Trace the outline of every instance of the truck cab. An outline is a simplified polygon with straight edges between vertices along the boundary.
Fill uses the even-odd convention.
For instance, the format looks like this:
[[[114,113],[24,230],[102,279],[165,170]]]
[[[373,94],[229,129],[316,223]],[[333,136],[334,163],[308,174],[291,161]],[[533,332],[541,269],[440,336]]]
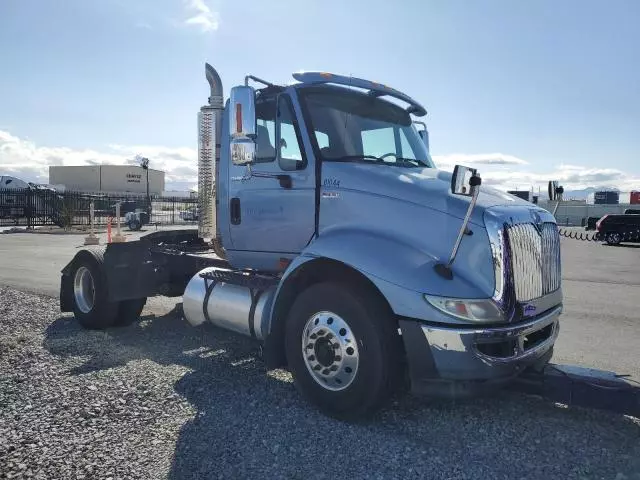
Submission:
[[[182,296],[184,316],[194,326],[209,322],[263,342],[267,367],[287,367],[302,394],[327,414],[344,418],[372,413],[397,389],[407,387],[417,393],[450,397],[475,395],[508,383],[529,367],[548,363],[558,334],[562,302],[559,233],[552,214],[515,196],[482,186],[478,170],[459,165],[452,173],[437,169],[429,153],[429,134],[422,120],[427,110],[410,96],[378,82],[322,72],[296,72],[293,85],[279,86],[250,75],[224,99],[220,75],[208,64],[205,71],[212,93],[199,115],[199,223],[197,232],[158,232],[131,243],[110,245],[98,254],[80,252],[64,270],[61,282],[61,309],[72,312],[87,327],[103,328],[133,321],[150,295]]]

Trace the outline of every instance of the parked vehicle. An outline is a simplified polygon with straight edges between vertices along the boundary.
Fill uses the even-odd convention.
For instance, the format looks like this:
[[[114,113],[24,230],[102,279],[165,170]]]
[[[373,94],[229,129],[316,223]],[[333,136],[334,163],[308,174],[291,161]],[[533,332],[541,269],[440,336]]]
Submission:
[[[180,211],[179,214],[180,218],[185,221],[197,221],[198,219],[198,211],[197,207],[193,207],[185,210]]]
[[[609,245],[617,245],[623,242],[640,242],[640,215],[632,214],[607,214],[600,219],[597,223],[596,229],[601,238]]]
[[[43,222],[50,222],[61,227],[65,225],[65,218],[66,213],[63,198],[58,192],[59,186],[54,186],[23,181],[15,176],[0,176],[0,219],[11,219],[17,224],[20,219],[28,218],[32,220],[36,218]]]
[[[149,224],[149,214],[144,210],[139,208],[134,211],[130,211],[126,213],[124,218],[125,222],[129,229],[133,231],[137,231],[141,229],[143,225]]]
[[[458,165],[452,173],[438,170],[430,155],[424,107],[406,94],[376,82],[327,73],[307,72],[293,74],[297,83],[280,87],[250,75],[224,99],[220,75],[207,63],[206,75],[211,90],[208,104],[199,113],[199,229],[149,233],[137,241],[110,244],[103,250],[80,250],[61,273],[60,311],[73,313],[82,326],[93,330],[129,324],[139,317],[148,297],[159,295],[181,297],[185,319],[194,326],[209,322],[262,342],[267,368],[287,367],[302,394],[325,413],[344,419],[374,412],[396,390],[406,385],[415,393],[449,397],[471,396],[506,385],[530,367],[544,366],[551,357],[559,329],[562,300],[559,232],[552,214],[534,204],[482,185],[477,170]],[[262,84],[256,90],[249,81]]]

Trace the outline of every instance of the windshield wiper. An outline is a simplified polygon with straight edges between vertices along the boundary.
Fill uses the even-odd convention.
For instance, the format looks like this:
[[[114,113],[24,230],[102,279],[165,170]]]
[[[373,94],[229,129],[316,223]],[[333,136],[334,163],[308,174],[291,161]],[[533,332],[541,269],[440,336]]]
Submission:
[[[423,160],[406,158],[402,157],[396,157],[396,162],[402,162],[405,164],[411,164],[411,166],[418,166],[429,167],[429,165],[425,162]],[[417,163],[419,165],[414,165]]]

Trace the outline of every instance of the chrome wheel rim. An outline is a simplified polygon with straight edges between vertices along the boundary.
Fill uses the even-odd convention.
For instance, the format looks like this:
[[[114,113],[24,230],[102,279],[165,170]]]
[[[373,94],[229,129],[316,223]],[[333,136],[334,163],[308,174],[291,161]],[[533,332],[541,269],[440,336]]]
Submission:
[[[302,353],[305,364],[313,379],[324,388],[333,391],[345,390],[353,381],[357,375],[359,363],[359,353],[357,343],[351,328],[344,319],[332,312],[324,311],[315,314],[307,321],[302,334]]]
[[[83,313],[88,313],[94,308],[95,294],[95,287],[92,275],[88,268],[81,266],[76,272],[74,279],[74,292],[75,302],[79,310]]]

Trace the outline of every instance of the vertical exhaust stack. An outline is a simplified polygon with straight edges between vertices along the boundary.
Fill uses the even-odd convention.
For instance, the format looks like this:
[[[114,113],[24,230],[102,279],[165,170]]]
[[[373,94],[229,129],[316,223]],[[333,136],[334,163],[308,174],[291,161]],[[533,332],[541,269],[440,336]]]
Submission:
[[[219,74],[210,64],[205,63],[205,75],[210,87],[210,94],[207,105],[201,107],[198,117],[198,229],[199,238],[212,243],[217,254],[222,256],[223,252],[219,246],[217,222],[217,197],[215,190],[218,181],[221,135],[221,125],[223,106],[223,88]]]

